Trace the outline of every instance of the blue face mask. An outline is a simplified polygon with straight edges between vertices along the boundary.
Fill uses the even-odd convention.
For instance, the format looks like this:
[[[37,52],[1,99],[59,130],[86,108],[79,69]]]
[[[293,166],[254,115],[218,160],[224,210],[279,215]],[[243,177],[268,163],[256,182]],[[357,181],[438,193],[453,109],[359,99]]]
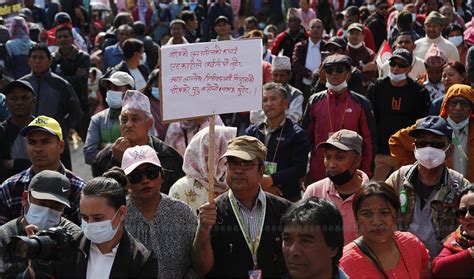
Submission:
[[[190,11],[194,12],[198,4],[199,3],[189,3],[188,6],[189,4]]]
[[[152,87],[151,91],[151,95],[157,100],[159,101],[160,99],[160,91],[158,87]]]

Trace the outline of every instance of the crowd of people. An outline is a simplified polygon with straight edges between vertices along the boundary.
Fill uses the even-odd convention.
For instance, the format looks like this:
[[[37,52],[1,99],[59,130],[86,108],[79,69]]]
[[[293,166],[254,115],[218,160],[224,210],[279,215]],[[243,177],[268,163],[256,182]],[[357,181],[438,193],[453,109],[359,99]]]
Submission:
[[[0,22],[0,277],[11,278],[293,278],[470,278],[474,277],[474,183],[474,89],[474,33],[472,0],[348,0],[258,0],[133,0],[97,1],[75,0],[41,1],[24,0],[18,13]],[[262,77],[262,110],[215,115],[215,123],[207,116],[167,124],[162,119],[161,87],[160,48],[164,46],[260,38]],[[17,256],[12,236],[31,236],[54,227],[64,227],[75,245],[61,259],[37,260]],[[83,140],[83,157],[94,178],[81,179],[71,156],[71,143]],[[210,150],[216,153],[209,167]],[[214,148],[210,147],[210,135],[214,135]]]

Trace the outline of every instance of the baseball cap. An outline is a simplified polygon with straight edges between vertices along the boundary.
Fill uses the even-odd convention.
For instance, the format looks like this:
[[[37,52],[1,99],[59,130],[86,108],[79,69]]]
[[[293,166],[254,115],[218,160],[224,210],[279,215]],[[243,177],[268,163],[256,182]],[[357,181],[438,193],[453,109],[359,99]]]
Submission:
[[[43,170],[34,176],[31,181],[28,189],[31,194],[33,198],[43,200],[50,200],[58,202],[65,205],[65,206],[70,207],[70,203],[69,200],[71,192],[71,185],[69,181],[66,176],[56,171],[48,170]]]
[[[418,120],[417,124],[415,129],[409,132],[409,136],[415,137],[422,131],[426,131],[442,136],[447,136],[451,141],[452,137],[452,128],[445,119],[439,116],[429,116]]]
[[[116,86],[121,86],[128,85],[132,88],[135,88],[135,82],[132,76],[125,72],[121,71],[117,71],[110,76],[110,78],[103,78],[100,82],[102,87],[107,87],[107,86],[109,82],[115,85]]]
[[[161,167],[161,163],[155,150],[151,147],[147,145],[143,145],[141,146],[136,146],[126,149],[123,155],[122,160],[121,167],[124,171],[126,175],[130,174],[134,169],[143,164],[148,163],[152,164],[156,166]]]
[[[341,64],[346,66],[350,69],[351,68],[352,60],[349,56],[338,54],[334,54],[327,57],[326,58],[323,63],[323,66],[328,66],[336,64]]]
[[[333,146],[339,149],[346,151],[355,150],[360,156],[362,153],[362,146],[363,140],[361,136],[357,132],[350,130],[345,129],[341,129],[333,134],[331,136],[328,140],[317,145],[317,148],[326,148],[330,146]]]
[[[355,29],[356,30],[361,31],[359,32],[363,32],[364,30],[364,26],[359,23],[352,23],[352,25],[351,23],[347,29],[348,32]]]
[[[218,17],[214,22],[215,25],[221,21],[225,21],[226,23],[230,24],[230,23],[229,19],[225,16],[222,15]]]
[[[230,156],[239,158],[243,160],[250,161],[257,158],[261,161],[265,161],[267,153],[267,149],[265,145],[261,141],[254,137],[250,136],[241,136],[230,140],[228,143],[227,151],[222,155],[220,159]]]
[[[72,21],[71,18],[68,13],[64,12],[60,12],[55,15],[54,20],[55,23],[60,24],[67,23]]]
[[[345,42],[344,38],[335,36],[336,37],[331,37],[325,45],[327,47],[329,45],[333,45],[338,47],[344,50],[346,49],[347,45],[346,40]]]
[[[37,117],[29,124],[29,125],[23,128],[19,133],[23,136],[27,136],[30,132],[38,130],[41,130],[49,133],[58,137],[62,142],[62,139],[63,141],[62,130],[58,122],[53,118],[42,115]]]
[[[391,61],[395,58],[398,58],[402,60],[408,64],[409,65],[411,65],[413,61],[413,57],[411,53],[407,50],[402,48],[399,48],[395,50],[389,60]]]
[[[4,90],[4,94],[7,95],[9,92],[10,91],[18,87],[21,87],[30,91],[31,91],[32,94],[35,95],[34,89],[33,88],[29,82],[25,80],[15,80],[9,83],[8,83]]]

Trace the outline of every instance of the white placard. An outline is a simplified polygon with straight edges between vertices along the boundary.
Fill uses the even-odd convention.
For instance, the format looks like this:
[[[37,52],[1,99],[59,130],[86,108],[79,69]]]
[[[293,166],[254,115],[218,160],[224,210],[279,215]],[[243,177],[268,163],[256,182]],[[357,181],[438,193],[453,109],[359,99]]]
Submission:
[[[240,112],[261,109],[262,105],[262,42],[259,38],[250,40],[241,40],[166,46],[161,49],[161,63],[162,85],[161,95],[163,120],[166,121],[218,114]]]

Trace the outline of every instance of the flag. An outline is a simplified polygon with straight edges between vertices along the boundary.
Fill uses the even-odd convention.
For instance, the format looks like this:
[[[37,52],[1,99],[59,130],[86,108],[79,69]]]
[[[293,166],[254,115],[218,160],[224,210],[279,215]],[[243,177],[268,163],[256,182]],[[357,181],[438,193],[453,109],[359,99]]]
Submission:
[[[391,57],[392,53],[392,51],[389,44],[387,40],[385,40],[382,44],[377,54],[376,58],[376,62],[379,69],[381,69],[384,63]]]

